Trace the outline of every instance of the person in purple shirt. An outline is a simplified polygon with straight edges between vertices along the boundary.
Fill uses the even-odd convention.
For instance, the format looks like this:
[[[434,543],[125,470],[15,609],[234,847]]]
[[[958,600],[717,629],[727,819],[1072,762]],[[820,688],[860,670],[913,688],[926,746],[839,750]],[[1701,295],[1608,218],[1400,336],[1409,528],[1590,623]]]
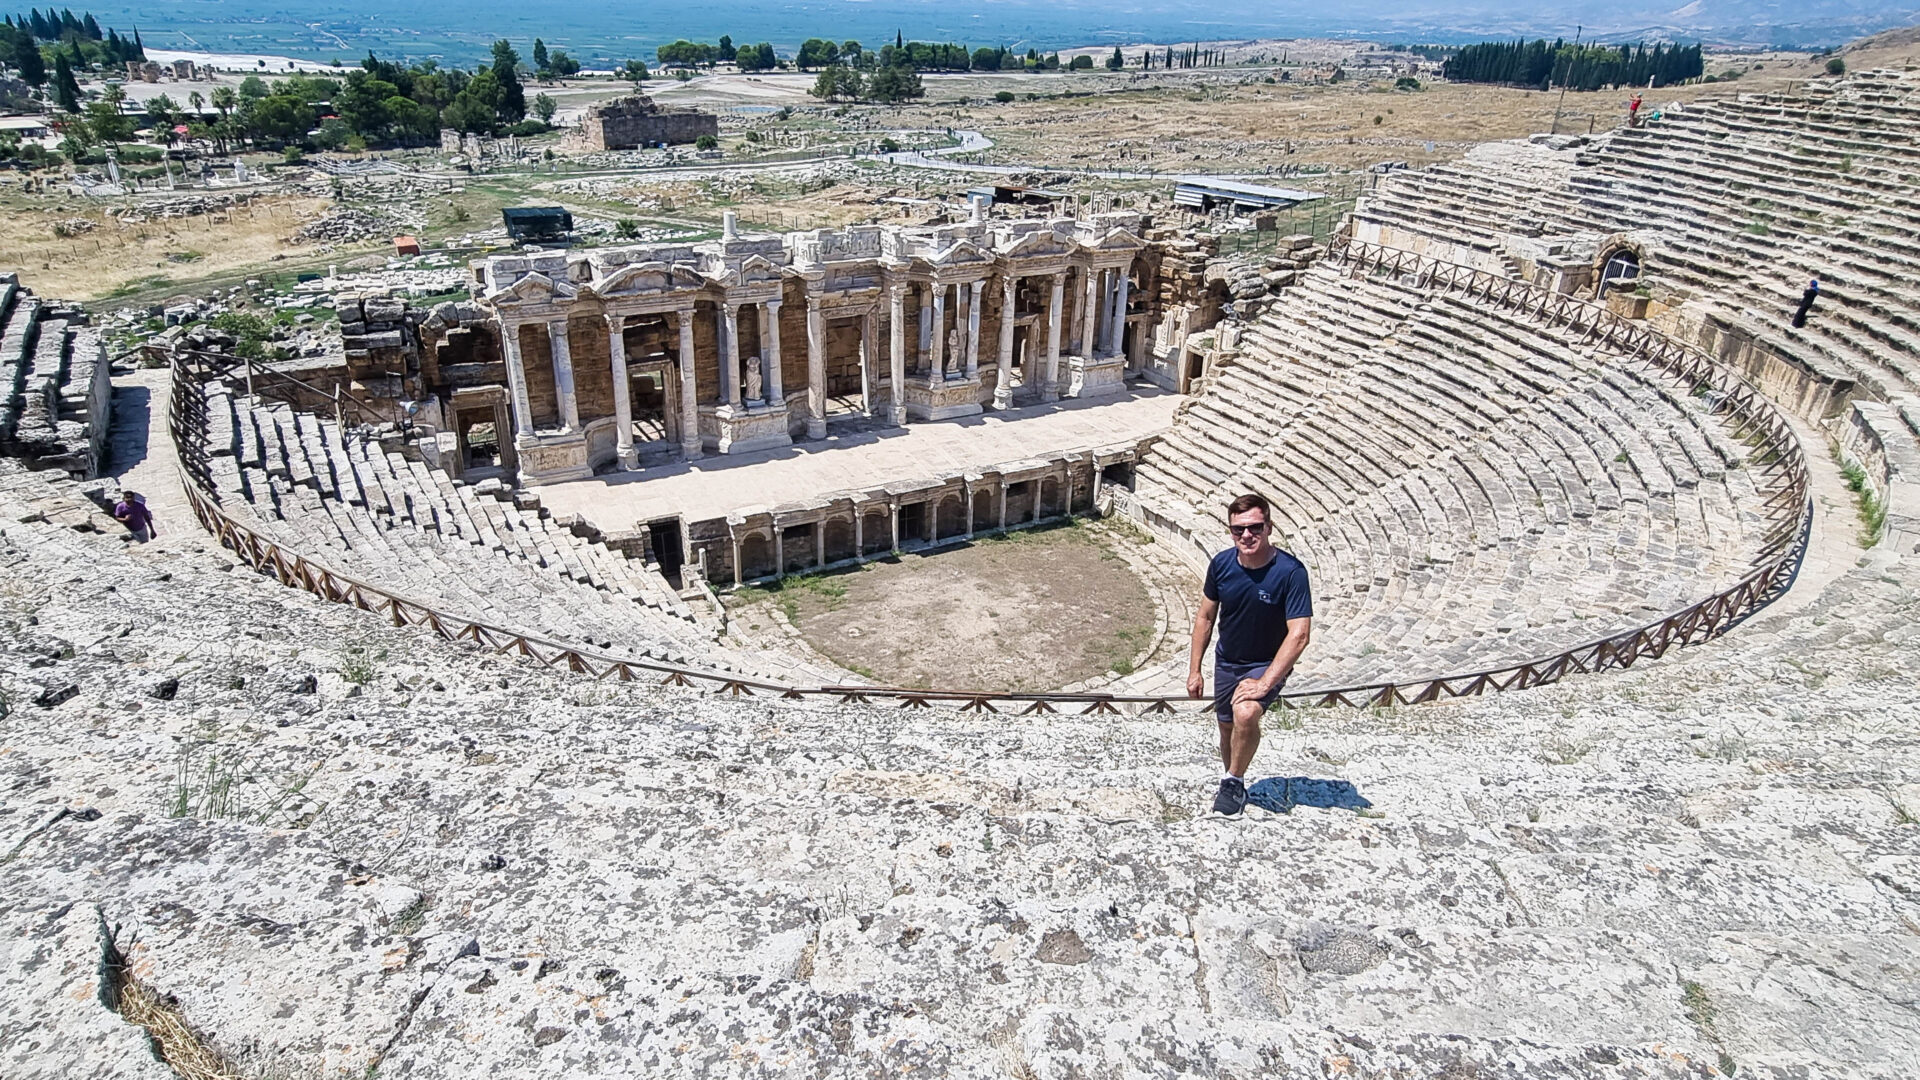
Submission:
[[[1203,658],[1217,619],[1220,632],[1214,659],[1214,705],[1224,772],[1213,806],[1215,815],[1232,818],[1242,814],[1247,800],[1246,775],[1261,738],[1260,719],[1278,696],[1311,637],[1312,601],[1306,569],[1296,558],[1270,544],[1271,514],[1268,500],[1257,494],[1244,494],[1228,505],[1228,522],[1234,545],[1214,556],[1209,566],[1193,630],[1187,687],[1190,698],[1204,698]]]
[[[152,514],[147,507],[143,496],[131,490],[124,490],[119,501],[114,506],[112,512],[115,519],[128,529],[137,543],[144,543],[157,535]]]

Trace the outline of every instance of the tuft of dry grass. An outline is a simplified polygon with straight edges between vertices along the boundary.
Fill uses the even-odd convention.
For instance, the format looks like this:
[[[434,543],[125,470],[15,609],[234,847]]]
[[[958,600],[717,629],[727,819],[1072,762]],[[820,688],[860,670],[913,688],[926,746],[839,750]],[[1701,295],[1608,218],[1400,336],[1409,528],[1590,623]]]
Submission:
[[[245,1076],[195,1032],[186,1022],[177,1005],[130,976],[119,991],[120,1014],[125,1020],[144,1029],[152,1041],[160,1058],[186,1080],[246,1080]]]

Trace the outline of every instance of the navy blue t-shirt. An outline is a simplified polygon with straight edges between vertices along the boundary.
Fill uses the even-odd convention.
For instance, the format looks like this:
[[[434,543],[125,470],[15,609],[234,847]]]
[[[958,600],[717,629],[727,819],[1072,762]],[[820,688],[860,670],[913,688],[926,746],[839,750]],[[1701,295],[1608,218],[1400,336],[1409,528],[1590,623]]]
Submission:
[[[1230,548],[1217,554],[1209,565],[1204,584],[1204,596],[1219,603],[1216,659],[1235,664],[1266,664],[1274,658],[1286,636],[1288,619],[1313,616],[1307,571],[1299,561],[1285,551],[1277,550],[1264,568],[1252,569],[1240,565],[1236,549]]]

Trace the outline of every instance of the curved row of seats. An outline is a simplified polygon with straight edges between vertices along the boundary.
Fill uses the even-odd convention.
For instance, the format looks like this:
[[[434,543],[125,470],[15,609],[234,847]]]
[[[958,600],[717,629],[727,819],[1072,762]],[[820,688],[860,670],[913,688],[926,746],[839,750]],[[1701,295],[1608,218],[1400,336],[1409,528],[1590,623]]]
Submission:
[[[576,535],[539,511],[523,510],[449,479],[443,472],[340,428],[336,422],[210,383],[201,388],[206,410],[206,474],[227,511],[251,517],[259,530],[294,551],[321,559],[347,575],[457,614],[506,628],[674,662],[796,676],[774,660],[751,663],[721,653],[685,603],[655,569]]]
[[[1645,279],[1687,287],[1707,313],[1816,371],[1854,382],[1901,414],[1910,432],[1920,436],[1920,301],[1912,287],[1920,271],[1920,203],[1911,195],[1920,178],[1920,74],[1877,71],[1814,83],[1796,95],[1746,95],[1684,106],[1643,127],[1612,132],[1576,155],[1520,145],[1471,155],[1464,162],[1386,177],[1356,210],[1356,217],[1465,248],[1498,251],[1503,234],[1519,232],[1551,242],[1555,236],[1631,234],[1651,240],[1643,266]],[[1805,327],[1790,325],[1802,291],[1810,279],[1820,280],[1823,294]]]
[[[1237,358],[1220,368],[1137,472],[1141,500],[1198,536],[1220,535],[1220,508],[1241,491],[1258,491],[1272,499],[1281,542],[1307,563],[1314,578],[1322,625],[1300,686],[1365,682],[1502,666],[1646,623],[1725,587],[1746,573],[1760,544],[1762,494],[1746,468],[1748,452],[1686,385],[1660,372],[1562,340],[1557,332],[1460,297],[1322,266],[1242,335]]]

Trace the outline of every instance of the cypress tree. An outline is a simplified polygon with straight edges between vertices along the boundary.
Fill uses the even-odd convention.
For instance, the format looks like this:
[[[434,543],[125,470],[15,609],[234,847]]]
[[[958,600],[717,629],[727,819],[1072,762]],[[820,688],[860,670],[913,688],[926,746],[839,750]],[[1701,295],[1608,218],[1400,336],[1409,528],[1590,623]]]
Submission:
[[[43,86],[48,78],[43,56],[30,29],[23,25],[19,28],[22,38],[18,48],[17,63],[22,79],[31,86],[37,88]]]
[[[80,95],[78,86],[65,53],[56,51],[54,61],[53,84],[56,103],[66,112],[76,114],[80,112]]]

